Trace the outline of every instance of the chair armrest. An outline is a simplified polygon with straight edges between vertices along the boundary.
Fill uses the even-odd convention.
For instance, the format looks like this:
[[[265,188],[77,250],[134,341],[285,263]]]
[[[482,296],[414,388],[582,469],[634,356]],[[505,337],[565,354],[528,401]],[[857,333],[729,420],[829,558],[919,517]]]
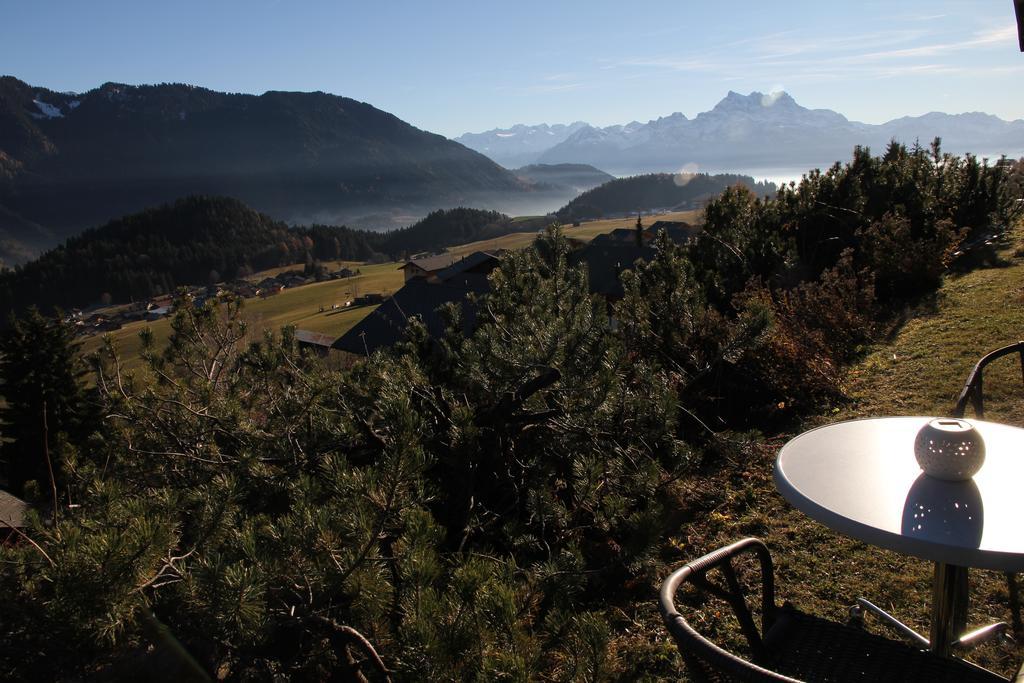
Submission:
[[[676,592],[683,583],[689,583],[725,601],[729,604],[754,655],[755,661],[765,661],[762,635],[768,626],[776,607],[775,603],[773,565],[769,551],[763,542],[755,538],[747,538],[712,552],[688,563],[671,574],[662,584],[659,596],[659,608],[666,625],[678,641],[677,630],[680,624],[686,624],[685,620],[679,613],[674,602]],[[759,633],[732,564],[734,558],[747,553],[755,554],[760,564],[762,621]],[[725,579],[725,586],[713,583],[705,576],[714,569],[720,569]]]
[[[970,402],[978,419],[984,419],[983,394],[983,377],[984,369],[988,364],[997,359],[1015,352],[1021,355],[1022,382],[1024,379],[1024,340],[995,350],[982,357],[972,369],[959,395],[951,417],[963,418],[969,401]]]

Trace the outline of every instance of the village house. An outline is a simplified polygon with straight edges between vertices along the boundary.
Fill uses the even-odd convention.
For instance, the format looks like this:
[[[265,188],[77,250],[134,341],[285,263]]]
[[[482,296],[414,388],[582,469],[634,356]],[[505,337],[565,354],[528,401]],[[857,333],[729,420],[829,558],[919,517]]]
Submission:
[[[360,306],[374,305],[382,303],[386,298],[384,294],[378,293],[369,293],[355,297],[354,302],[355,305]]]
[[[300,349],[306,349],[322,356],[326,356],[334,343],[335,336],[308,330],[301,330],[297,329],[294,334],[297,343]]]
[[[375,310],[335,342],[332,348],[362,355],[371,353],[376,349],[393,345],[402,338],[410,317],[419,316],[432,337],[441,336],[445,322],[438,309],[445,304],[452,303],[461,306],[463,331],[468,335],[475,326],[476,312],[468,297],[472,293],[483,293],[490,291],[487,276],[499,263],[499,258],[487,252],[475,252],[462,258],[449,259],[446,266],[440,267],[441,260],[427,264],[434,269],[421,268],[423,274],[410,277],[408,269],[406,284]]]
[[[260,281],[257,285],[257,294],[263,298],[277,294],[284,289],[284,284],[275,278],[269,277]]]
[[[443,334],[445,322],[438,310],[443,304],[454,303],[461,307],[461,323],[465,334],[471,334],[476,325],[476,309],[469,300],[469,293],[482,294],[489,291],[488,275],[501,261],[496,255],[485,252],[475,252],[463,258],[447,258],[448,266],[439,267],[445,260],[435,257],[406,262],[406,284],[384,303],[335,342],[331,348],[365,356],[380,348],[391,346],[402,339],[409,318],[419,316],[433,338]],[[569,256],[570,265],[583,265],[587,271],[590,292],[603,297],[609,303],[608,325],[615,328],[616,322],[611,315],[611,304],[622,298],[624,292],[620,277],[623,270],[632,269],[638,261],[650,261],[657,253],[650,230],[642,230],[642,243],[638,245],[636,228],[622,228],[610,239],[594,240],[575,249]],[[678,238],[693,233],[687,224],[663,226]]]
[[[415,278],[424,278],[428,279],[435,278],[437,273],[442,270],[449,267],[460,260],[460,256],[449,252],[426,257],[416,258],[407,261],[399,269],[404,271],[404,280],[407,282]]]

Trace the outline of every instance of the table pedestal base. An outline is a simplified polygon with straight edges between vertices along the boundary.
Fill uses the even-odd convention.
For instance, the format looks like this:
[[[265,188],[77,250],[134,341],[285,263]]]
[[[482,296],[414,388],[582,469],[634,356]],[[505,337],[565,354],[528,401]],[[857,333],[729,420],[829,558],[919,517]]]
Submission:
[[[965,630],[967,621],[967,610],[969,590],[967,568],[936,561],[934,574],[930,639],[930,648],[932,652],[948,657],[952,650],[953,644]]]
[[[943,656],[950,656],[954,651],[970,649],[979,644],[997,637],[1012,639],[1009,635],[1010,627],[1003,621],[979,628],[969,633],[964,632],[967,621],[968,593],[968,572],[966,568],[936,562],[933,592],[930,638],[926,638],[909,627],[865,598],[858,598],[850,611],[851,618],[861,620],[865,611],[875,614],[885,626],[897,633],[904,639],[917,646]]]

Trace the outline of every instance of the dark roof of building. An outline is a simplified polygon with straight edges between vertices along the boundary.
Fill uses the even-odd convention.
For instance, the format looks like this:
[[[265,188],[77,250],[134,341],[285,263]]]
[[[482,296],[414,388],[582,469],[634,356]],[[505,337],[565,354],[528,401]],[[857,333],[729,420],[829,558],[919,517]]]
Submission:
[[[670,240],[677,243],[681,243],[695,236],[700,232],[700,228],[689,224],[683,221],[657,221],[650,227],[650,231],[655,235],[661,230],[665,230]]]
[[[655,231],[659,229],[680,228],[690,228],[691,226],[687,223],[683,221],[675,221],[657,220],[648,228],[652,231]]]
[[[437,310],[446,303],[461,304],[463,333],[471,335],[476,323],[476,309],[468,300],[469,294],[490,292],[487,272],[499,263],[499,258],[485,252],[476,252],[436,274],[441,282],[430,282],[422,278],[411,279],[388,300],[333,343],[332,348],[363,355],[394,344],[402,339],[409,317],[420,316],[432,338],[440,337],[444,330],[444,320]],[[637,260],[650,261],[657,251],[651,246],[638,247],[632,239],[590,244],[570,254],[570,264],[586,263],[591,292],[615,299],[624,294],[619,276],[622,271],[633,267]],[[632,238],[634,229],[624,229]]]
[[[26,502],[5,491],[0,491],[0,517],[3,521],[0,525],[0,533],[9,526],[22,529],[25,525],[25,516],[29,506]]]
[[[331,347],[335,340],[335,336],[307,330],[297,330],[294,332],[297,343],[318,346]]]
[[[592,243],[582,249],[570,254],[568,262],[572,265],[586,263],[590,292],[616,298],[623,296],[624,292],[619,276],[623,270],[631,269],[637,260],[650,261],[657,252],[653,247],[636,245],[624,242],[605,242],[596,244]]]
[[[491,253],[481,251],[477,251],[470,254],[449,266],[439,271],[435,274],[438,280],[443,282],[453,278],[463,273],[470,272],[479,273],[477,272],[487,273],[499,264],[500,260]]]
[[[448,267],[460,259],[459,255],[449,252],[423,258],[419,258],[408,261],[399,268],[400,270],[410,266],[415,266],[427,272],[434,272]]]
[[[448,303],[456,303],[462,306],[463,333],[470,334],[475,324],[475,310],[468,300],[469,293],[481,293],[489,290],[486,275],[464,273],[445,282],[432,283],[420,278],[410,280],[374,311],[334,342],[332,348],[359,354],[369,354],[380,348],[391,346],[402,339],[409,319],[414,316],[420,317],[432,337],[440,337],[444,330],[444,321],[437,309]]]
[[[588,244],[608,244],[612,243],[616,244],[631,243],[635,244],[636,238],[635,228],[618,228],[606,233],[597,234]]]

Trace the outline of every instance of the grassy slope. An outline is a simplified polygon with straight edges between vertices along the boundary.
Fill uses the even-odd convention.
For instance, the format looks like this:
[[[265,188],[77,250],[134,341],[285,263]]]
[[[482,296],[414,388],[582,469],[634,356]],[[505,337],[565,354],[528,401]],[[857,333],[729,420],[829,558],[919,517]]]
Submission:
[[[682,529],[676,543],[681,547],[680,558],[691,558],[744,536],[759,536],[770,546],[776,563],[778,600],[789,600],[802,609],[840,621],[846,618],[847,608],[858,595],[868,598],[927,636],[929,620],[931,564],[845,538],[812,521],[786,503],[776,491],[771,476],[776,451],[794,434],[787,434],[736,445],[733,461],[691,482],[692,515],[698,521]],[[860,417],[903,414],[936,415],[948,414],[972,365],[987,351],[1016,341],[1024,335],[1024,260],[1014,252],[1024,248],[1024,230],[1018,229],[1001,251],[1007,265],[949,278],[936,297],[902,327],[893,338],[879,342],[871,354],[849,371],[845,390],[851,401],[807,422],[800,430],[829,422]],[[986,418],[1024,426],[1024,403],[1019,364],[1012,356],[992,366],[986,376]],[[1011,618],[1005,579],[999,572],[972,570],[969,628]],[[989,644],[971,652],[967,658],[1005,674],[1011,674],[1024,656],[1024,644]],[[866,618],[870,629],[881,633],[877,620]],[[726,628],[721,637],[729,640],[737,636]]]
[[[331,305],[353,299],[357,294],[392,293],[402,286],[404,278],[397,262],[368,265],[339,261],[326,264],[331,271],[344,266],[360,269],[361,274],[356,277],[319,283],[294,289],[287,289],[268,299],[250,299],[245,302],[244,314],[254,332],[265,329],[276,330],[286,325],[294,325],[298,328],[341,336],[376,307],[363,307],[347,310],[331,310]],[[169,320],[165,319],[153,323],[141,322],[130,324],[110,333],[128,368],[139,367],[138,353],[141,345],[138,334],[147,326],[152,329],[158,345],[165,341],[170,331]],[[498,238],[461,245],[450,249],[455,254],[466,254],[481,250],[518,249],[530,245],[537,235],[535,231],[508,234]],[[566,227],[566,234],[585,241],[616,228],[631,226],[629,218],[588,222],[578,227]],[[698,220],[699,212],[689,211],[644,218],[648,225],[655,220],[685,220],[692,223]],[[258,273],[249,279],[257,280],[289,270],[302,269],[302,264],[276,268]],[[98,349],[102,342],[102,335],[95,335],[84,340],[82,352],[89,353]],[[318,311],[322,305],[326,312]]]
[[[243,311],[251,329],[255,331],[266,329],[276,330],[290,324],[302,329],[341,335],[371,311],[375,307],[362,307],[340,311],[330,309],[331,305],[350,300],[357,294],[376,292],[392,293],[402,286],[403,275],[394,263],[359,266],[361,276],[323,282],[293,289],[287,289],[272,297],[246,300]],[[152,329],[158,345],[166,339],[170,330],[169,319],[165,319],[151,323],[141,322],[127,325],[110,334],[129,368],[139,365],[138,353],[140,346],[139,333],[146,325]],[[83,352],[88,353],[97,349],[102,342],[102,335],[95,335],[84,340]],[[319,312],[321,305],[327,310]]]
[[[447,251],[459,254],[471,253],[478,250],[493,251],[501,249],[517,249],[525,247],[532,243],[536,236],[536,231],[526,231],[507,234],[497,238],[470,243],[451,248]],[[564,232],[568,237],[588,241],[598,235],[619,228],[632,228],[635,224],[635,217],[629,218],[607,219],[584,222],[579,226],[563,225]],[[701,210],[693,210],[667,213],[655,216],[644,216],[643,221],[645,225],[650,225],[659,220],[676,221],[685,221],[695,225],[701,221]]]

